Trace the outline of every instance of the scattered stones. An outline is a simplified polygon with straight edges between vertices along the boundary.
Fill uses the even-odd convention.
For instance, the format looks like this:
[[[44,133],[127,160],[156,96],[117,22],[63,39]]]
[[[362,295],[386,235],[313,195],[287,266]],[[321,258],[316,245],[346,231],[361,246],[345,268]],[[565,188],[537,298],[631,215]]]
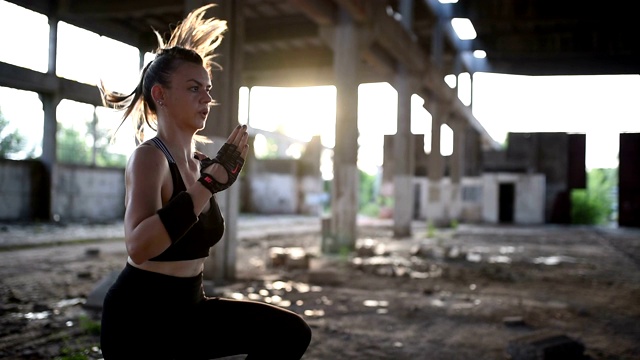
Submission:
[[[381,255],[385,253],[385,245],[378,240],[370,238],[366,238],[357,241],[355,247],[356,252],[357,256],[362,257],[369,257]]]
[[[269,265],[273,268],[283,267],[290,270],[293,269],[309,269],[309,256],[303,247],[271,247],[269,250]]]
[[[98,257],[100,254],[100,249],[98,248],[92,247],[85,249],[85,255],[89,256],[90,257]]]

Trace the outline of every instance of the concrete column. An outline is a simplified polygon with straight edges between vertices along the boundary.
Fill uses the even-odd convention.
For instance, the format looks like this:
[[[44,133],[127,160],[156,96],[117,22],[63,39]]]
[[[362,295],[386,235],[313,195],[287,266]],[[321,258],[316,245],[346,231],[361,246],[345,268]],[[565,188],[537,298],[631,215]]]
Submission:
[[[240,81],[242,66],[242,46],[244,39],[244,26],[242,12],[244,0],[225,0],[218,2],[216,6],[210,10],[210,15],[227,21],[228,31],[224,34],[224,38],[217,50],[218,56],[214,60],[222,66],[222,70],[212,68],[212,97],[219,105],[212,107],[205,128],[198,134],[207,136],[213,143],[198,145],[198,149],[212,157],[227,139],[231,132],[238,124],[238,110]],[[204,275],[205,279],[221,282],[235,279],[236,273],[238,222],[241,178],[232,187],[216,195],[216,199],[219,204],[225,220],[225,232],[223,238],[211,251],[211,256],[206,260]],[[189,0],[184,3],[199,7],[201,2],[196,0]],[[244,170],[239,177],[244,177]],[[187,12],[194,9],[186,9]]]
[[[332,183],[331,208],[332,214],[329,236],[323,239],[322,250],[328,253],[338,253],[342,251],[354,249],[357,236],[357,223],[359,176],[357,165],[358,139],[357,121],[358,85],[357,79],[359,59],[358,32],[356,26],[345,9],[340,8],[335,33],[334,62],[336,91],[336,138],[334,150],[333,167],[334,177]]]
[[[435,225],[442,225],[446,223],[448,216],[445,209],[446,201],[443,183],[444,171],[444,158],[441,153],[441,126],[446,122],[449,112],[449,108],[448,103],[437,102],[431,106],[432,112],[432,147],[431,152],[428,157],[428,184],[427,221]],[[436,102],[440,99],[434,99]]]
[[[399,65],[396,71],[395,84],[398,96],[397,131],[394,142],[394,237],[407,237],[411,235],[411,224],[413,217],[413,206],[414,202],[413,179],[415,167],[414,138],[411,133],[411,96],[416,89],[415,78],[404,65]],[[400,0],[399,9],[402,16],[401,25],[410,33],[413,21],[413,0]]]
[[[397,132],[393,141],[394,149],[394,237],[406,237],[411,235],[411,224],[413,217],[413,206],[414,202],[413,179],[415,163],[414,146],[415,140],[411,133],[411,97],[415,88],[414,82],[410,73],[405,67],[401,65],[398,70],[395,83],[398,94],[398,105]]]
[[[47,216],[45,220],[56,220],[57,216],[53,212],[55,197],[55,192],[57,161],[57,142],[56,138],[57,128],[56,109],[61,99],[57,95],[49,94],[41,94],[40,98],[43,104],[44,116],[43,139],[41,160],[44,166],[47,179],[41,183],[48,187],[47,198],[43,199],[40,205],[48,209],[37,212]]]
[[[477,130],[472,126],[467,125],[465,133],[465,140],[464,158],[465,162],[464,167],[464,176],[479,176],[482,171],[482,165],[483,153],[481,141],[481,136]]]
[[[447,221],[460,219],[462,210],[461,181],[462,177],[465,176],[465,154],[466,134],[467,124],[465,120],[460,118],[454,118],[449,121],[449,125],[452,129],[454,133],[453,153],[451,157],[450,177],[451,181],[448,193],[449,197],[443,207],[445,210],[443,220]]]
[[[438,181],[444,176],[444,160],[441,151],[441,126],[444,122],[443,121],[444,114],[447,106],[443,104],[433,104],[431,107],[432,121],[431,144],[431,152],[428,158],[428,177],[431,182]]]
[[[41,160],[45,168],[45,172],[47,177],[42,183],[49,188],[44,192],[48,195],[43,199],[40,204],[45,209],[36,212],[44,215],[46,220],[55,219],[53,212],[53,205],[55,197],[55,176],[57,160],[57,141],[56,137],[57,131],[57,125],[56,110],[60,100],[58,94],[44,94],[40,93],[40,98],[43,104],[44,118],[42,151]],[[53,16],[49,16],[49,48],[48,73],[55,76],[57,66],[56,62],[57,54],[57,27],[58,19]]]
[[[465,163],[465,155],[466,133],[467,125],[466,121],[457,118],[449,122],[449,123],[454,133],[454,148],[452,156],[451,173],[451,182],[458,185],[464,175]]]

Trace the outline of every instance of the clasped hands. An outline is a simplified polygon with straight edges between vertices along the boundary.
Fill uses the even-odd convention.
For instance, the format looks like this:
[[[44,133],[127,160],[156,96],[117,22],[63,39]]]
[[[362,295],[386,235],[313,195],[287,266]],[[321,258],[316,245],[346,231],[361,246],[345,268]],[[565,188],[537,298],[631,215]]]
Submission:
[[[201,177],[197,180],[201,183],[213,194],[224,190],[230,187],[237,179],[243,166],[248,150],[248,134],[246,125],[238,125],[233,131],[227,140],[222,146],[215,157],[211,159],[202,154],[196,155],[201,164]]]

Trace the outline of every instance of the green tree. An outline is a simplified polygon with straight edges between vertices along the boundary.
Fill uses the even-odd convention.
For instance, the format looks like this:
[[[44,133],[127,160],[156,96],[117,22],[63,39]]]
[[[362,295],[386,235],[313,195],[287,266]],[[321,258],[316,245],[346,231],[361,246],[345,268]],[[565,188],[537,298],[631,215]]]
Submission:
[[[127,156],[122,154],[116,153],[110,151],[111,146],[110,139],[109,135],[107,130],[100,130],[98,127],[96,130],[96,139],[94,147],[95,153],[95,165],[102,167],[125,167],[127,160]]]
[[[374,216],[378,216],[380,211],[380,206],[378,203],[378,198],[376,186],[376,175],[371,175],[359,169],[359,212],[365,215]]]
[[[6,133],[6,129],[9,124],[8,120],[4,118],[0,110],[0,158],[8,158],[12,154],[22,151],[26,143],[26,139],[16,130]]]
[[[60,127],[57,132],[57,160],[62,163],[80,164],[89,165],[92,163],[92,149],[87,144],[84,137],[76,130],[72,128]]]
[[[102,167],[124,167],[126,164],[126,156],[124,155],[110,152],[110,145],[108,135],[105,131],[95,130],[97,140],[91,145],[92,142],[87,142],[85,137],[93,135],[82,134],[78,131],[72,128],[60,127],[57,133],[57,159],[62,163],[66,163],[88,165],[94,165]],[[86,134],[93,134],[94,122],[86,122],[87,129]]]
[[[613,192],[617,188],[618,178],[617,169],[593,169],[588,172],[587,185],[587,189],[581,189],[573,190],[571,195],[572,207],[572,223],[577,224],[582,224],[597,225],[604,224],[611,220],[613,209],[614,200],[612,196]]]

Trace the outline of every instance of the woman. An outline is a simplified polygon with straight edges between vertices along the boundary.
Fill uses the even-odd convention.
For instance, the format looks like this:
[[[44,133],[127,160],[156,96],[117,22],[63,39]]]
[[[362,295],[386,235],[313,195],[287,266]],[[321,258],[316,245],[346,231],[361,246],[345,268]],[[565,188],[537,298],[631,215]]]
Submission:
[[[129,95],[116,94],[101,87],[105,105],[125,110],[123,119],[129,117],[134,120],[140,143],[130,157],[125,173],[126,188],[124,221],[127,263],[105,297],[102,316],[101,348],[105,359],[208,359],[246,353],[249,359],[300,359],[308,347],[311,337],[311,330],[300,316],[282,308],[258,302],[205,297],[202,280],[205,259],[211,247],[222,238],[224,222],[214,195],[230,187],[238,177],[248,150],[246,126],[237,126],[213,160],[195,151],[195,142],[203,139],[195,134],[203,128],[212,102],[210,72],[214,50],[221,41],[227,23],[216,19],[202,19],[205,12],[212,4],[193,11],[174,30],[166,45],[157,33],[160,45],[156,53],[156,58],[143,69],[138,87]],[[144,142],[142,129],[145,123],[157,129],[157,136]]]

